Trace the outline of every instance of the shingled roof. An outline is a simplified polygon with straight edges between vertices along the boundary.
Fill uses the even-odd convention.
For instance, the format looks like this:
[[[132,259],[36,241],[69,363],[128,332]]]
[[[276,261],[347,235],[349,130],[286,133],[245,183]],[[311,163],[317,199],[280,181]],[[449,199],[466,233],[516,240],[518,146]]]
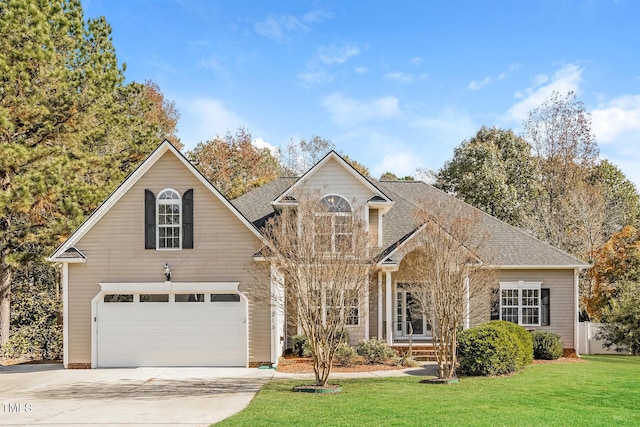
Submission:
[[[481,228],[486,234],[486,240],[481,249],[480,257],[488,264],[505,268],[587,268],[588,264],[552,246],[533,237],[521,230],[483,212],[450,195],[445,193],[422,181],[382,181],[370,180],[396,203],[383,217],[383,243],[376,258],[385,259],[399,244],[413,235],[417,229],[414,218],[415,211],[421,206],[439,211],[433,213],[442,217],[473,214],[478,216]],[[288,177],[277,179],[232,201],[235,207],[258,228],[262,227],[267,219],[276,214],[271,203],[298,179]]]

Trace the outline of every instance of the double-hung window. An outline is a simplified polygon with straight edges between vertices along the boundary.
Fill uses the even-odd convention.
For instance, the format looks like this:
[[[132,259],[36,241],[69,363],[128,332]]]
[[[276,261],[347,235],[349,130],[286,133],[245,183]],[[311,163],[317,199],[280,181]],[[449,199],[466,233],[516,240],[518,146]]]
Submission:
[[[353,219],[351,206],[346,199],[338,195],[332,194],[324,197],[318,202],[319,208],[316,214],[316,231],[315,235],[316,243],[316,250],[319,252],[353,252]]]
[[[323,324],[328,321],[334,324],[339,320],[344,320],[346,326],[359,326],[359,307],[360,303],[358,295],[355,295],[355,291],[349,290],[333,290],[330,284],[323,284],[322,289],[314,289],[311,293],[310,309]]]
[[[542,304],[542,295],[541,282],[528,282],[520,281],[518,282],[504,282],[500,283],[499,303],[500,303],[500,319],[512,322],[524,326],[541,326]]]
[[[182,240],[181,230],[182,228],[182,221],[181,208],[182,204],[180,194],[174,190],[170,189],[166,189],[158,194],[157,199],[157,249],[180,249]]]

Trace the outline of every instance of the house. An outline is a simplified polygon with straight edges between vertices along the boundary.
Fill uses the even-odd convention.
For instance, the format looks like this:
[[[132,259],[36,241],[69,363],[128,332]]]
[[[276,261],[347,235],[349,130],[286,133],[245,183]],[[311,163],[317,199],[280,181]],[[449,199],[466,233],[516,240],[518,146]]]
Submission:
[[[285,327],[283,312],[253,291],[274,282],[256,265],[262,261],[256,254],[265,244],[260,231],[265,222],[302,191],[312,191],[341,204],[342,209],[364,217],[370,241],[371,265],[376,274],[357,304],[356,316],[348,326],[352,342],[377,336],[390,344],[405,343],[411,328],[413,339],[431,339],[431,321],[411,310],[412,295],[403,286],[403,260],[417,231],[411,216],[419,201],[444,209],[477,210],[421,181],[379,182],[362,176],[335,152],[331,152],[300,178],[279,178],[232,201],[225,199],[172,145],[165,140],[54,253],[50,259],[62,264],[64,311],[64,367],[173,366],[255,366],[276,362],[294,331]],[[566,349],[576,349],[578,312],[578,272],[588,265],[482,212],[481,223],[488,233],[484,247],[491,260],[486,266],[497,270],[498,305],[493,309],[495,316],[522,324],[527,328],[558,331]],[[491,317],[491,307],[486,308],[486,321]]]

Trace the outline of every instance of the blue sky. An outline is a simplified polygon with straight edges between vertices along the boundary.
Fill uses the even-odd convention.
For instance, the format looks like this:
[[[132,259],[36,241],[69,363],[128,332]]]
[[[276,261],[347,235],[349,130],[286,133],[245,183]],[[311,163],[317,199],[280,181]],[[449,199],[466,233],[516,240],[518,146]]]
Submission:
[[[289,141],[318,135],[331,140],[339,151],[367,165],[375,177],[388,170],[400,175],[414,174],[416,167],[439,169],[453,154],[453,149],[484,125],[508,128],[521,133],[523,119],[555,90],[565,93],[572,89],[592,113],[593,127],[602,155],[616,164],[638,185],[640,177],[640,2],[634,0],[444,1],[381,1],[83,0],[86,17],[105,16],[113,29],[113,38],[119,59],[127,65],[126,76],[129,81],[154,80],[180,110],[179,135],[187,148],[244,124],[260,144],[284,147]]]

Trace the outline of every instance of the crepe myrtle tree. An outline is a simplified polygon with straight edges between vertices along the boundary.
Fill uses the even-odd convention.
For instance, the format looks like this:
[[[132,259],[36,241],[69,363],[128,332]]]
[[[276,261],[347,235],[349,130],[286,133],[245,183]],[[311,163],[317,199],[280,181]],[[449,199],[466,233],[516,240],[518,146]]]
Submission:
[[[407,245],[399,280],[406,282],[405,289],[411,293],[415,304],[414,308],[433,322],[432,330],[438,367],[438,379],[452,379],[456,377],[457,356],[456,351],[458,333],[463,327],[481,320],[487,320],[490,311],[491,295],[490,288],[496,284],[495,270],[483,268],[483,263],[478,255],[481,244],[488,236],[479,229],[479,211],[457,212],[445,217],[432,213],[443,209],[430,210],[422,206],[414,212],[418,230],[411,245]]]
[[[307,193],[288,205],[266,224],[264,234],[267,244],[266,264],[282,278],[282,292],[271,296],[272,302],[285,310],[289,321],[299,326],[306,337],[311,352],[316,386],[325,387],[332,369],[332,361],[337,348],[344,337],[345,329],[348,325],[357,324],[362,307],[361,300],[369,280],[369,268],[366,232],[362,212],[354,209],[346,199],[336,195],[323,196]]]

